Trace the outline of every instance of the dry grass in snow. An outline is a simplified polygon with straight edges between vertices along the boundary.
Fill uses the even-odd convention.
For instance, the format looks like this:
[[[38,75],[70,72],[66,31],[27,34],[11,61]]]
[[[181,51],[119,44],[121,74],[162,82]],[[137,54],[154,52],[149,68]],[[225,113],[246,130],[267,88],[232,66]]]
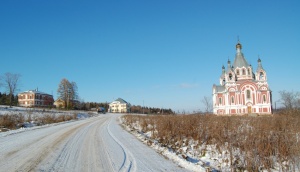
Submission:
[[[191,162],[204,166],[208,166],[212,169],[223,171],[295,171],[300,170],[300,111],[294,111],[293,113],[289,112],[271,116],[247,117],[249,116],[226,116],[204,115],[189,115],[167,116],[158,115],[148,116],[127,115],[123,117],[123,124],[129,127],[132,131],[136,131],[144,135],[148,145],[158,144],[162,147],[165,147],[173,151],[179,156]]]
[[[15,108],[4,108],[0,109],[0,132],[16,129],[23,127],[28,128],[28,127],[39,126],[47,124],[57,123],[67,121],[74,120],[80,118],[84,118],[96,115],[93,113],[77,111],[60,111],[54,110],[50,111],[46,111],[42,109],[29,109],[17,107],[17,108],[13,107]]]

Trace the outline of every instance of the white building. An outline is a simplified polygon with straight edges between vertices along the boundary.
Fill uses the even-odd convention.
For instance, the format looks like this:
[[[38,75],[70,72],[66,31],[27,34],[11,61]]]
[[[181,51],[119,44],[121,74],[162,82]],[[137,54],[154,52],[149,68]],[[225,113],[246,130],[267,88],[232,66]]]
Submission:
[[[118,98],[118,99],[110,103],[109,106],[108,112],[117,113],[126,113],[130,112],[130,107],[131,107],[130,103],[129,103],[124,100],[120,98]]]

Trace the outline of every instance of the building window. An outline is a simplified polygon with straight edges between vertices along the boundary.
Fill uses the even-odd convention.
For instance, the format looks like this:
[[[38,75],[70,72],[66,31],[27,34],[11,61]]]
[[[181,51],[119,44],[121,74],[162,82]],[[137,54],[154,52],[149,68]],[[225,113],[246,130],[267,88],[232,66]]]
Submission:
[[[242,70],[242,75],[245,75],[245,69]]]
[[[231,103],[234,104],[234,96],[232,96],[231,99]]]
[[[251,93],[249,89],[248,91],[247,89],[246,94],[247,99],[251,99]]]
[[[263,103],[266,103],[266,95],[263,95]]]
[[[259,79],[262,80],[264,79],[264,73],[262,72],[260,72]]]
[[[250,69],[246,70],[248,71],[248,75],[250,75]]]
[[[229,76],[229,80],[232,80],[232,74],[230,72]]]
[[[222,103],[222,99],[223,98],[219,97],[219,105],[223,104]]]
[[[239,75],[240,75],[239,69],[238,68],[236,72],[238,76]]]

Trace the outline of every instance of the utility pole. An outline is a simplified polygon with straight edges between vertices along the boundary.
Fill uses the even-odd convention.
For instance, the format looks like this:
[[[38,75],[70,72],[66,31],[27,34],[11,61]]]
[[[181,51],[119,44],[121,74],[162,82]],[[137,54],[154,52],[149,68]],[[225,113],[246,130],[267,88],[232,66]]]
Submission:
[[[143,109],[142,107],[143,111],[143,115],[144,113],[144,99],[143,102]]]

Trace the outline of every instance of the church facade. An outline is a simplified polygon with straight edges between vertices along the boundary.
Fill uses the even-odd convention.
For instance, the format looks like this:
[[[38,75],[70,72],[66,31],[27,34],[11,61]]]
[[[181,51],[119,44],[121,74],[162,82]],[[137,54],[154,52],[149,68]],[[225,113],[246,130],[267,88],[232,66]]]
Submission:
[[[236,53],[235,58],[233,64],[228,60],[226,69],[222,65],[222,73],[219,79],[221,84],[217,85],[213,84],[213,114],[271,114],[272,112],[272,95],[267,80],[267,74],[262,65],[261,59],[258,58],[256,71],[255,69],[254,71],[252,65],[247,62],[242,52],[242,46],[238,40],[236,47]]]

